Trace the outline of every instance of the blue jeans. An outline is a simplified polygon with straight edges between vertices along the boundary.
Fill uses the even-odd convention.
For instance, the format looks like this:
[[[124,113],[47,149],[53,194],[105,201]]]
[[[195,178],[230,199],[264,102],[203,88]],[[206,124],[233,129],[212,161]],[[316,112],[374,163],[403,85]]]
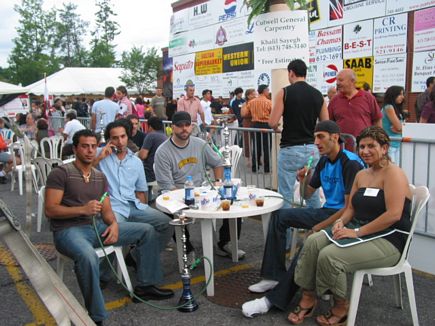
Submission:
[[[54,232],[54,243],[58,251],[62,254],[70,258],[74,261],[74,268],[79,286],[85,301],[85,306],[88,311],[91,318],[95,321],[102,321],[109,315],[105,309],[103,296],[100,286],[100,271],[99,260],[93,248],[100,247],[92,224],[71,227],[58,231]],[[137,258],[137,281],[139,286],[155,285],[162,281],[163,275],[160,264],[158,236],[155,230],[151,225],[143,223],[119,223],[119,237],[116,246],[123,246],[132,244],[136,244]],[[97,222],[98,233],[102,234],[107,226],[99,219]]]
[[[283,197],[293,201],[294,193],[294,187],[296,180],[297,171],[306,165],[312,154],[314,158],[311,166],[314,168],[317,164],[319,160],[319,154],[316,146],[312,144],[307,145],[289,146],[280,149],[278,156],[278,192],[283,195]],[[318,192],[317,190],[306,202],[308,207],[315,208],[320,208],[320,200]],[[283,206],[285,208],[289,208],[290,204],[286,201]]]
[[[290,227],[310,229],[338,211],[336,209],[324,208],[315,209],[313,208],[283,208],[274,212],[273,212],[270,220],[264,253],[261,271],[261,276],[266,279],[275,280],[279,280],[286,272],[285,260],[286,248],[286,230]]]
[[[160,211],[148,206],[145,210],[141,210],[136,208],[134,202],[129,202],[130,210],[130,216],[124,216],[116,212],[114,214],[118,222],[118,223],[129,222],[133,222],[146,223],[152,225],[157,233],[159,238],[160,250],[164,249],[166,245],[170,240],[173,230],[172,226],[168,223],[172,220],[168,216]]]

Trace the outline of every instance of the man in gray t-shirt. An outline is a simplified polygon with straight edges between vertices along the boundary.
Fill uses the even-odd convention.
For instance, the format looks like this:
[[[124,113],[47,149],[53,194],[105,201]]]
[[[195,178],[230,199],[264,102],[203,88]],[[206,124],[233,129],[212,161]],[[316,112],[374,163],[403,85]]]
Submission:
[[[159,186],[162,190],[171,190],[183,188],[186,180],[187,176],[192,176],[193,182],[196,187],[201,186],[203,179],[205,164],[213,168],[215,179],[222,179],[223,173],[223,163],[221,159],[204,140],[196,137],[191,137],[192,127],[191,117],[189,113],[184,111],[177,111],[172,118],[172,127],[173,131],[172,136],[157,149],[154,160],[154,170],[157,182]],[[220,236],[216,253],[222,256],[226,256],[231,257],[229,229],[229,224],[227,219],[223,219],[223,224],[219,232]],[[187,232],[187,249],[188,253],[193,251],[194,249],[189,240],[189,235]],[[246,253],[239,249],[238,253],[239,259],[243,258]],[[238,236],[240,236],[241,222],[238,218]]]
[[[105,129],[109,123],[114,121],[116,116],[120,111],[119,105],[112,100],[115,90],[113,87],[107,87],[105,90],[105,97],[103,100],[97,101],[93,104],[92,108],[92,112],[91,129],[97,133],[101,131],[101,129]]]
[[[163,92],[161,88],[157,88],[156,91],[156,95],[151,99],[151,103],[150,104],[152,108],[154,113],[158,118],[163,120],[167,120],[166,109],[166,102],[165,97],[161,96]]]

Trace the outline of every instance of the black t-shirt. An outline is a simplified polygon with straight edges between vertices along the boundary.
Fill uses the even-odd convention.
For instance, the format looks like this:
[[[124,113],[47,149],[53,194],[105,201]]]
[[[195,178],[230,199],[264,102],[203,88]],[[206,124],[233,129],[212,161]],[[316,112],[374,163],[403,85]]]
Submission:
[[[316,89],[303,81],[301,81],[284,88],[284,101],[283,124],[281,143],[281,148],[289,146],[308,144],[312,144],[314,141],[314,129],[324,101],[322,94]]]
[[[132,136],[131,139],[136,145],[139,149],[142,147],[144,139],[145,139],[146,134],[139,130],[138,130],[136,134],[137,135]]]

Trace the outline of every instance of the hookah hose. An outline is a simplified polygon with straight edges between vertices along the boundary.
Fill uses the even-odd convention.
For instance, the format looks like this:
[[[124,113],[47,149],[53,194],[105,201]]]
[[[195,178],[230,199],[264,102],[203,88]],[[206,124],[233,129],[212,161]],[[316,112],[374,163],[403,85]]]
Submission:
[[[213,180],[211,180],[207,172],[206,165],[206,161],[207,160],[203,159],[203,168],[204,176],[211,188],[211,190],[216,190],[216,189],[214,185]],[[223,156],[219,149],[217,147],[213,142],[214,141],[210,140],[210,144],[211,148],[222,158]],[[201,151],[201,155],[204,159],[205,155],[205,151],[207,145],[208,146],[209,145],[206,141],[202,147]]]
[[[163,306],[154,304],[137,296],[134,292],[130,292],[127,286],[123,281],[121,277],[119,277],[116,271],[105,250],[104,245],[97,228],[96,223],[96,215],[92,215],[92,221],[93,227],[100,247],[104,253],[104,257],[116,279],[129,294],[139,301],[159,310],[174,310],[186,306],[192,301],[190,300],[180,305],[174,306]],[[203,260],[208,262],[211,271],[205,284],[198,294],[198,297],[203,294],[206,290],[211,280],[212,270],[212,265],[210,259],[204,256],[203,257],[197,258],[194,262],[190,267],[190,271],[191,270],[195,269],[200,263]],[[106,191],[100,199],[99,202],[102,203],[108,195]]]
[[[307,180],[307,176],[311,168],[314,158],[314,151],[310,156],[307,162],[307,166],[306,164],[307,169],[304,175],[304,179],[300,184],[300,207],[303,207],[303,202],[305,194],[305,189]]]

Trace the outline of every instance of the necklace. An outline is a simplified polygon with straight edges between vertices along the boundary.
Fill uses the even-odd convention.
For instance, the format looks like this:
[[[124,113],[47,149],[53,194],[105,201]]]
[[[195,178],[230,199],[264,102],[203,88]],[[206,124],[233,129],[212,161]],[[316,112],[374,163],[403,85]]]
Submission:
[[[85,183],[89,183],[90,182],[91,172],[90,172],[86,175],[83,173],[82,175]]]
[[[91,171],[93,170],[89,171],[86,175],[80,168],[77,167],[75,163],[73,163],[74,167],[82,174],[83,179],[85,183],[89,183],[90,181],[91,175]]]

